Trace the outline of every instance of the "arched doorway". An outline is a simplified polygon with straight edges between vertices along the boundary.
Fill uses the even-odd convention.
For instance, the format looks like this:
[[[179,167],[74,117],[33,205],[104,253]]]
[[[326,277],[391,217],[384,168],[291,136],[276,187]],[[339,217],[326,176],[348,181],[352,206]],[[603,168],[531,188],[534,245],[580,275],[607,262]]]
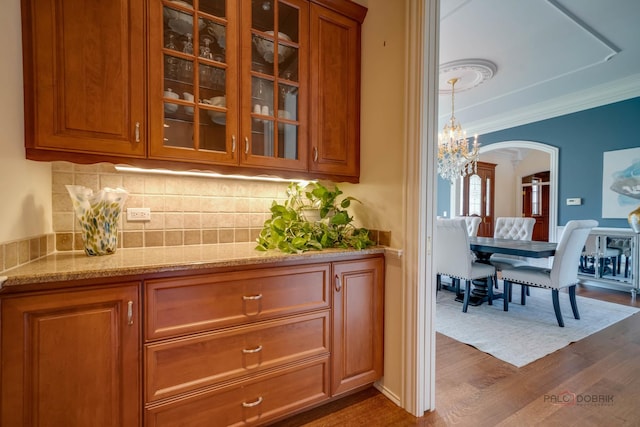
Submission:
[[[549,158],[549,164],[548,166],[550,174],[549,183],[549,241],[557,241],[556,231],[558,218],[557,214],[558,210],[558,155],[559,151],[557,147],[542,143],[533,141],[515,140],[510,140],[480,146],[480,155],[499,150],[507,150],[522,149],[539,151],[547,154]],[[452,186],[450,205],[451,205],[451,212],[459,212],[461,203],[461,186],[459,180],[456,185]],[[518,185],[514,191],[520,191],[519,183]]]

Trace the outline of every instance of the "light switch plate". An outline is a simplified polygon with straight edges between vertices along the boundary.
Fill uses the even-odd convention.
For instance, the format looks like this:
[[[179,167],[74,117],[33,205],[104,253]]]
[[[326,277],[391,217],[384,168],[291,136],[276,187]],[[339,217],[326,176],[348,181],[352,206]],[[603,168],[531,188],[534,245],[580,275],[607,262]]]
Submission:
[[[566,201],[566,205],[570,206],[573,205],[582,205],[582,199],[580,198],[567,198]]]

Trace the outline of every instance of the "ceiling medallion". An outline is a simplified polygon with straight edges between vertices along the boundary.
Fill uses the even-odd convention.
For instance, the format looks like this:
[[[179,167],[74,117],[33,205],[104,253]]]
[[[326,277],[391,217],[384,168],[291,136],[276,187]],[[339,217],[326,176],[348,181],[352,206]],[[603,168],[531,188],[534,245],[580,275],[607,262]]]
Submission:
[[[453,91],[449,81],[453,78],[458,79],[456,89],[457,92],[468,90],[475,87],[492,78],[498,70],[496,64],[490,61],[481,59],[465,59],[449,62],[441,65],[439,72],[439,94],[449,94]]]

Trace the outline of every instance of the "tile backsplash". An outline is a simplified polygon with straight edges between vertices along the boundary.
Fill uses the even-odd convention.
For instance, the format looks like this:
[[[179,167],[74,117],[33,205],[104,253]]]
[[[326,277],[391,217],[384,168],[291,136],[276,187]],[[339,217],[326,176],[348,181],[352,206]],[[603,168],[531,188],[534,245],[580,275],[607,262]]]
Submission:
[[[81,185],[96,191],[104,187],[123,188],[130,192],[120,219],[118,246],[128,248],[191,245],[255,241],[265,221],[270,215],[269,208],[274,200],[285,200],[288,183],[252,181],[118,172],[112,164],[81,165],[64,162],[52,162],[52,216],[54,233],[8,242],[0,242],[0,272],[16,267],[57,251],[84,250],[79,223],[74,214],[71,199],[64,185]],[[145,207],[151,209],[151,221],[131,222],[126,220],[126,209],[130,207]],[[390,231],[369,230],[371,239],[382,245],[390,245]]]
[[[130,247],[172,246],[240,242],[246,242],[255,240],[269,214],[269,208],[273,200],[286,198],[287,183],[238,180],[119,172],[111,164],[81,165],[64,162],[54,162],[52,169],[52,211],[57,251],[84,250],[79,229],[80,225],[75,217],[71,200],[65,186],[69,184],[85,186],[96,191],[105,187],[121,187],[130,192],[120,219],[118,247]],[[143,222],[126,221],[126,209],[130,207],[145,207],[151,209],[151,220]]]

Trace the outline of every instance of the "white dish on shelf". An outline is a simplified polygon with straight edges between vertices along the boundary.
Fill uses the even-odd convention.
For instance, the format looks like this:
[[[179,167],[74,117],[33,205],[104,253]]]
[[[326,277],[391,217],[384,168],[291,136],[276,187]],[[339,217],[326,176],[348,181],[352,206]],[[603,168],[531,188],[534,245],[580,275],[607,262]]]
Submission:
[[[212,110],[208,110],[208,114],[213,123],[222,125],[226,125],[226,113],[224,112],[216,111]],[[209,99],[206,99],[202,101],[205,104],[211,105],[219,107],[226,107],[226,96],[217,96]]]
[[[254,35],[253,38],[253,42],[259,54],[264,58],[267,63],[274,63],[274,46],[273,41]],[[292,47],[279,44],[278,47],[278,63],[282,62],[293,53],[295,49]],[[291,38],[286,34],[279,32],[278,35],[278,39],[287,41],[291,41]],[[271,31],[267,31],[264,33],[273,36],[275,32]]]

